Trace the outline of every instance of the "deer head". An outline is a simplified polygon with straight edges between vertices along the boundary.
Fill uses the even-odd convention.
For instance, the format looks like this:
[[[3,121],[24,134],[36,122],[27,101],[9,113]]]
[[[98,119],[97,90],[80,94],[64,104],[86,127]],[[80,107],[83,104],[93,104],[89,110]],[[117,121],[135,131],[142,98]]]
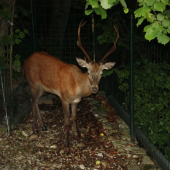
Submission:
[[[87,72],[91,87],[92,93],[96,93],[97,92],[99,87],[98,86],[99,83],[103,73],[103,70],[108,70],[112,68],[115,64],[115,62],[109,62],[105,63],[105,58],[114,51],[116,50],[116,44],[119,37],[119,33],[117,28],[114,24],[114,28],[117,34],[116,41],[115,41],[113,46],[109,52],[97,63],[92,61],[87,53],[84,49],[81,43],[80,33],[81,29],[81,27],[86,23],[85,21],[82,25],[83,20],[82,20],[79,25],[78,32],[78,39],[77,44],[84,53],[87,59],[87,61],[83,60],[84,59],[76,58],[76,59],[78,63],[81,67],[85,67],[87,68]]]

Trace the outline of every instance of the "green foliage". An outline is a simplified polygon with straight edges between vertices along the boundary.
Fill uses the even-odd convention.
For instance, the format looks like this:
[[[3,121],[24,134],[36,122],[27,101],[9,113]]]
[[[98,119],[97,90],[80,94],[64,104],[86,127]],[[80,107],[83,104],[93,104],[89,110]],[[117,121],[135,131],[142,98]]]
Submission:
[[[9,6],[9,4],[5,1],[7,0],[0,0],[0,5],[2,5],[2,8],[0,8],[0,15],[4,20],[5,18],[5,21],[9,20],[11,17],[12,16],[10,11],[8,10]]]
[[[14,31],[16,32],[11,35],[7,35],[3,36],[1,40],[0,41],[0,46],[6,45],[4,46],[11,45],[19,44],[23,41],[22,40],[25,36],[25,34],[28,34],[28,30],[26,29],[23,31],[19,31],[21,30],[17,29]],[[4,57],[0,56],[0,69],[5,69],[7,68],[7,64],[6,63],[7,59],[5,60],[3,59],[7,57]],[[20,67],[17,65],[21,65],[19,64],[20,62],[20,58],[17,58],[17,62],[15,59],[14,64],[16,67]],[[7,52],[5,49],[5,53],[4,51],[3,55],[7,54]],[[15,55],[18,56],[20,55]]]
[[[10,51],[6,49],[11,45],[17,45],[21,43],[23,38],[26,37],[24,36],[30,32],[26,29],[22,30],[18,29],[16,29],[13,33],[8,35],[4,35],[0,40],[0,46],[3,46],[6,50],[4,50],[2,56],[0,56],[0,69],[7,69],[8,67],[7,63],[9,63],[9,61],[7,58],[7,56],[9,56]],[[9,3],[6,2],[6,0],[0,0],[1,9],[0,10],[0,15],[5,21],[9,20],[12,16],[11,12],[9,10]],[[30,12],[26,10],[22,7],[18,5],[17,5],[15,9],[14,18],[18,18],[21,15],[23,15],[27,17],[30,13]],[[13,65],[17,68],[21,66],[20,57],[21,59],[21,57],[18,53],[16,56],[15,54],[15,59],[12,61]],[[14,78],[18,78],[16,77],[21,73],[16,73],[18,72],[14,69]]]
[[[101,15],[102,19],[108,18],[107,17],[107,15],[106,10],[105,10],[100,6],[99,8],[95,8],[94,11],[95,11],[97,15]]]
[[[102,74],[103,77],[110,76],[112,73],[113,75],[113,69],[109,70],[104,70],[103,72],[103,76]]]
[[[18,68],[19,66],[20,68],[21,64],[20,59],[21,57],[18,53],[16,56],[15,54],[14,66]]]
[[[99,43],[100,44],[104,44],[102,43],[109,42],[107,43],[112,42],[114,42],[116,37],[116,34],[112,25],[112,21],[111,20],[107,22],[106,21],[105,25],[101,25],[101,24],[96,25],[97,27],[101,27],[103,31],[103,34],[99,35],[97,38],[97,39]]]
[[[145,1],[141,0],[138,0],[138,1],[140,8],[137,9],[134,13],[136,18],[139,18],[137,24],[137,26],[141,25],[144,20],[147,20],[150,24],[146,26],[145,26],[144,30],[145,34],[145,38],[150,41],[156,38],[158,42],[164,45],[168,43],[170,41],[170,37],[166,34],[169,33],[170,33],[170,11],[168,8],[169,4],[169,0],[158,0],[160,1],[154,0],[149,0]],[[149,26],[150,26],[150,30],[147,29],[145,28]]]
[[[170,155],[170,150],[165,149],[167,142],[170,141],[170,107],[169,103],[170,99],[170,74],[169,76],[170,69],[170,65],[165,62],[161,63],[150,62],[146,59],[142,58],[140,61],[136,61],[134,67],[134,98],[135,124],[145,132],[149,138],[151,143],[156,145],[160,148],[164,149],[166,156]],[[117,73],[119,84],[120,84],[119,88],[122,92],[126,93],[125,105],[128,106],[129,104],[130,95],[129,86],[130,82],[129,77],[130,75],[128,66],[113,70]]]
[[[88,15],[89,15],[94,11],[97,15],[101,15],[101,19],[106,19],[107,17],[107,13],[106,11],[112,7],[116,5],[120,2],[123,7],[124,11],[124,13],[128,13],[129,12],[129,8],[128,10],[125,0],[86,0],[85,10],[85,14]],[[89,5],[92,9],[88,9]]]

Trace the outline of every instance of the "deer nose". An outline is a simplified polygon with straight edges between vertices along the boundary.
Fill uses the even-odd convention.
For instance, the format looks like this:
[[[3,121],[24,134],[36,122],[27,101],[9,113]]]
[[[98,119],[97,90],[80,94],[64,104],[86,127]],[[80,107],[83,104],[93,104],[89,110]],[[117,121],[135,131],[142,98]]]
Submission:
[[[92,92],[95,93],[99,90],[98,89],[97,87],[92,87]]]

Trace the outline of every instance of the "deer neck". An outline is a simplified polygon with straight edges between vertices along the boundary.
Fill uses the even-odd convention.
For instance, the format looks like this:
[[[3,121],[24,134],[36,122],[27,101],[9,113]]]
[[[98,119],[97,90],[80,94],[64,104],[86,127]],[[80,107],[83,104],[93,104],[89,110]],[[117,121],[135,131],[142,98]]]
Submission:
[[[80,82],[81,86],[81,91],[82,97],[85,97],[91,95],[92,93],[90,81],[87,73],[83,73],[81,79],[81,84]]]

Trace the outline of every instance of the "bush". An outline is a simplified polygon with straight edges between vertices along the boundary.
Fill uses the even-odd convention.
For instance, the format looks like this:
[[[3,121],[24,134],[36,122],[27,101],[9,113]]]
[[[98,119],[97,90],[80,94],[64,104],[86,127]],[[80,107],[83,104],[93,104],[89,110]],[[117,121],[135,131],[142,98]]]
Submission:
[[[139,128],[143,130],[150,140],[151,143],[156,145],[159,148],[163,149],[165,156],[170,158],[170,149],[168,146],[170,139],[170,65],[165,62],[163,63],[150,62],[146,59],[142,58],[134,63],[134,113],[135,123]],[[119,88],[122,92],[126,93],[125,101],[124,105],[129,106],[130,92],[129,88],[130,82],[130,72],[129,74],[130,66],[123,66],[119,69],[114,69],[118,77],[119,84]]]

